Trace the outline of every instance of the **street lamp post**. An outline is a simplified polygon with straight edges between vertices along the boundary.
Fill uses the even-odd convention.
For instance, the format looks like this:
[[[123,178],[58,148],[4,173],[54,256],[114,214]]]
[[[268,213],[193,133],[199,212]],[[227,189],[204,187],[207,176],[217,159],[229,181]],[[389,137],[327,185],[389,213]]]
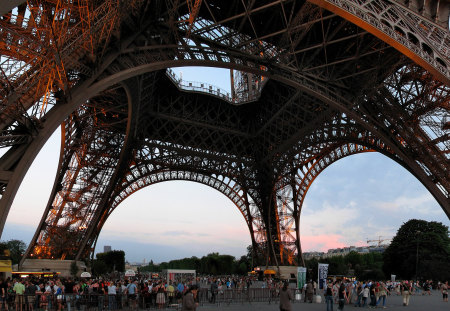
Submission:
[[[422,231],[416,231],[416,259],[415,276],[416,285],[417,287],[418,271],[418,265],[419,259],[418,261],[419,244],[419,239],[418,237],[421,232]]]

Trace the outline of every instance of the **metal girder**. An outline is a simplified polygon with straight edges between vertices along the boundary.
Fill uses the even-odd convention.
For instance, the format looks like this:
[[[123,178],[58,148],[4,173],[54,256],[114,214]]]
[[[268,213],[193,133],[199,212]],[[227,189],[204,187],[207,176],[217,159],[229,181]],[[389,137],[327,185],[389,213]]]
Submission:
[[[448,6],[442,1],[406,1],[369,0],[257,1],[225,0],[154,2],[139,0],[70,3],[53,1],[30,1],[0,18],[0,69],[0,147],[7,151],[0,159],[0,212],[3,226],[17,188],[38,151],[59,123],[65,119],[65,134],[57,180],[43,218],[28,253],[44,257],[79,258],[90,254],[105,220],[124,198],[145,186],[162,180],[185,179],[203,182],[226,194],[243,213],[252,236],[252,242],[272,263],[301,262],[299,222],[302,201],[311,182],[330,163],[350,154],[374,150],[389,156],[416,176],[435,197],[446,213],[450,215],[448,114],[449,108],[449,32],[444,23]],[[164,70],[170,67],[200,65],[233,69],[233,89],[230,96],[212,88],[185,84]],[[65,246],[69,238],[79,246],[78,252]],[[54,236],[54,245],[48,242]]]
[[[308,0],[313,3],[330,10],[340,15],[372,33],[390,44],[437,76],[446,84],[450,84],[450,39],[449,22],[450,5],[447,0],[413,1],[395,0],[397,1],[375,0],[366,1],[350,0]]]

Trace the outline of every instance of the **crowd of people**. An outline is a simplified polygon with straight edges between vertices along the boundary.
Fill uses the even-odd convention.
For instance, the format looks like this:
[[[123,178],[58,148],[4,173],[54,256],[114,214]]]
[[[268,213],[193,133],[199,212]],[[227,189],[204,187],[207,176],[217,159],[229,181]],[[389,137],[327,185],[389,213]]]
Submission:
[[[364,282],[339,280],[334,282],[329,281],[324,292],[325,300],[327,307],[327,311],[332,311],[334,303],[338,305],[338,310],[343,310],[346,304],[352,304],[356,307],[361,307],[378,308],[376,307],[386,308],[386,301],[388,296],[393,295],[401,295],[403,299],[403,306],[408,306],[411,295],[431,295],[431,290],[433,287],[433,282],[430,280],[425,281],[420,286],[419,282],[408,281],[408,280],[398,282],[390,281],[385,282],[369,281]],[[444,302],[448,302],[448,282],[443,283],[438,282],[437,287],[442,293]]]
[[[221,301],[238,293],[242,297],[249,299],[251,289],[253,297],[257,291],[265,294],[268,301],[279,299],[281,311],[290,311],[294,295],[301,292],[304,296],[304,301],[312,303],[314,295],[322,294],[314,281],[307,282],[300,292],[296,290],[294,283],[275,281],[270,277],[259,282],[255,277],[191,277],[175,280],[137,278],[133,279],[124,278],[110,279],[83,279],[76,281],[70,278],[40,279],[31,278],[0,281],[1,298],[0,303],[0,310],[32,311],[36,309],[47,310],[95,309],[101,310],[114,310],[127,308],[132,310],[154,308],[162,309],[171,306],[181,306],[181,311],[194,311],[200,303],[216,303],[217,299]],[[444,301],[448,301],[448,282],[435,284],[431,281],[427,281],[420,285],[416,282],[409,281],[395,282],[380,282],[372,281],[362,282],[345,280],[328,281],[323,292],[325,300],[327,311],[333,311],[333,306],[337,305],[339,310],[343,310],[346,304],[350,304],[356,307],[385,308],[388,296],[393,295],[402,295],[404,307],[408,305],[411,295],[431,295],[431,288],[437,288],[441,291]]]
[[[217,298],[222,298],[224,291],[228,289],[245,289],[251,286],[253,278],[249,277],[231,277],[211,277],[186,277],[177,280],[167,281],[162,278],[157,279],[139,278],[123,278],[83,279],[76,281],[70,278],[43,279],[33,278],[0,280],[0,290],[2,294],[0,301],[0,310],[32,311],[36,309],[60,311],[64,308],[73,308],[77,310],[89,308],[98,308],[98,310],[113,310],[127,308],[134,310],[139,309],[156,308],[161,309],[168,306],[181,305],[183,310],[195,310],[200,300],[215,303]]]

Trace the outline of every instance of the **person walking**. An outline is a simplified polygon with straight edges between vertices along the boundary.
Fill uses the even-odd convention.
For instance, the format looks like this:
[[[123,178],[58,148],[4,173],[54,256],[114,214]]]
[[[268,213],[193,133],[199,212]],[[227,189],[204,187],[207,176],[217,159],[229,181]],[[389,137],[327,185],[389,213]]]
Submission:
[[[199,305],[199,297],[198,286],[194,284],[194,285],[191,286],[191,290],[194,300],[194,311],[196,310]]]
[[[382,300],[382,306],[384,308],[386,308],[385,303],[386,303],[386,299],[388,291],[385,284],[382,282],[381,281],[379,288],[379,297],[377,301],[376,306],[378,306]]]
[[[311,303],[313,302],[314,287],[313,282],[314,281],[310,280],[307,285],[306,292],[306,297],[310,304]]]
[[[339,283],[338,281],[334,281],[333,286],[333,295],[334,303],[337,304],[338,304],[338,299],[339,287]]]
[[[7,296],[8,285],[7,282],[0,279],[0,289],[1,293],[0,304],[0,311],[3,307],[3,305],[5,306],[5,310],[8,311],[8,307]]]
[[[363,287],[361,282],[358,281],[356,285],[355,296],[356,294],[356,300],[354,306],[357,307],[361,307],[361,303],[363,291]]]
[[[326,305],[327,306],[326,311],[333,311],[333,285],[331,281],[329,281],[325,290],[325,293],[324,293]]]
[[[339,286],[338,299],[339,307],[338,305],[338,310],[344,310],[345,302],[348,298],[347,297],[346,288],[343,281],[341,281],[343,280],[339,281]]]
[[[362,291],[362,303],[363,301],[362,307],[365,307],[367,302],[367,300],[370,294],[370,290],[368,285],[369,284],[365,283]]]
[[[290,311],[292,310],[291,301],[293,298],[291,291],[288,288],[288,284],[289,283],[285,282],[280,292],[280,311]]]
[[[182,301],[182,307],[181,311],[194,311],[195,309],[195,302],[193,294],[191,290],[191,288],[187,288],[183,296]]]
[[[408,281],[403,281],[405,282],[402,282],[400,286],[401,286],[401,291],[403,299],[403,306],[407,306],[409,305],[409,301],[411,293],[411,289],[409,283],[408,285]]]
[[[370,292],[370,301],[369,308],[375,308],[376,306],[376,283],[374,282],[373,281],[369,288]]]
[[[447,281],[441,285],[441,292],[443,296],[443,300],[444,302],[448,302],[448,287],[449,289],[448,281]]]
[[[211,294],[210,303],[215,304],[216,300],[216,296],[218,291],[218,287],[217,283],[215,279],[214,278],[211,284],[210,289]]]

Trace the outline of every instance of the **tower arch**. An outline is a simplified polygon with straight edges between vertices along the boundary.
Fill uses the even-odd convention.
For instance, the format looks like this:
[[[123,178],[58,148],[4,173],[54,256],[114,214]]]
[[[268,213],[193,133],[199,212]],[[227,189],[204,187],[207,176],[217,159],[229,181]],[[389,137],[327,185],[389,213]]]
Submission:
[[[92,255],[102,228],[108,218],[113,212],[123,201],[134,193],[149,186],[170,181],[190,181],[205,185],[220,192],[232,202],[237,208],[243,217],[249,230],[253,249],[257,250],[259,246],[265,239],[265,230],[259,210],[250,195],[245,193],[245,190],[240,185],[230,178],[222,176],[206,175],[196,172],[169,170],[155,172],[150,172],[148,175],[140,176],[124,185],[110,201],[111,207],[107,209],[105,214],[97,225],[92,237],[87,237],[85,249],[80,249],[75,258],[84,258],[88,252]]]

